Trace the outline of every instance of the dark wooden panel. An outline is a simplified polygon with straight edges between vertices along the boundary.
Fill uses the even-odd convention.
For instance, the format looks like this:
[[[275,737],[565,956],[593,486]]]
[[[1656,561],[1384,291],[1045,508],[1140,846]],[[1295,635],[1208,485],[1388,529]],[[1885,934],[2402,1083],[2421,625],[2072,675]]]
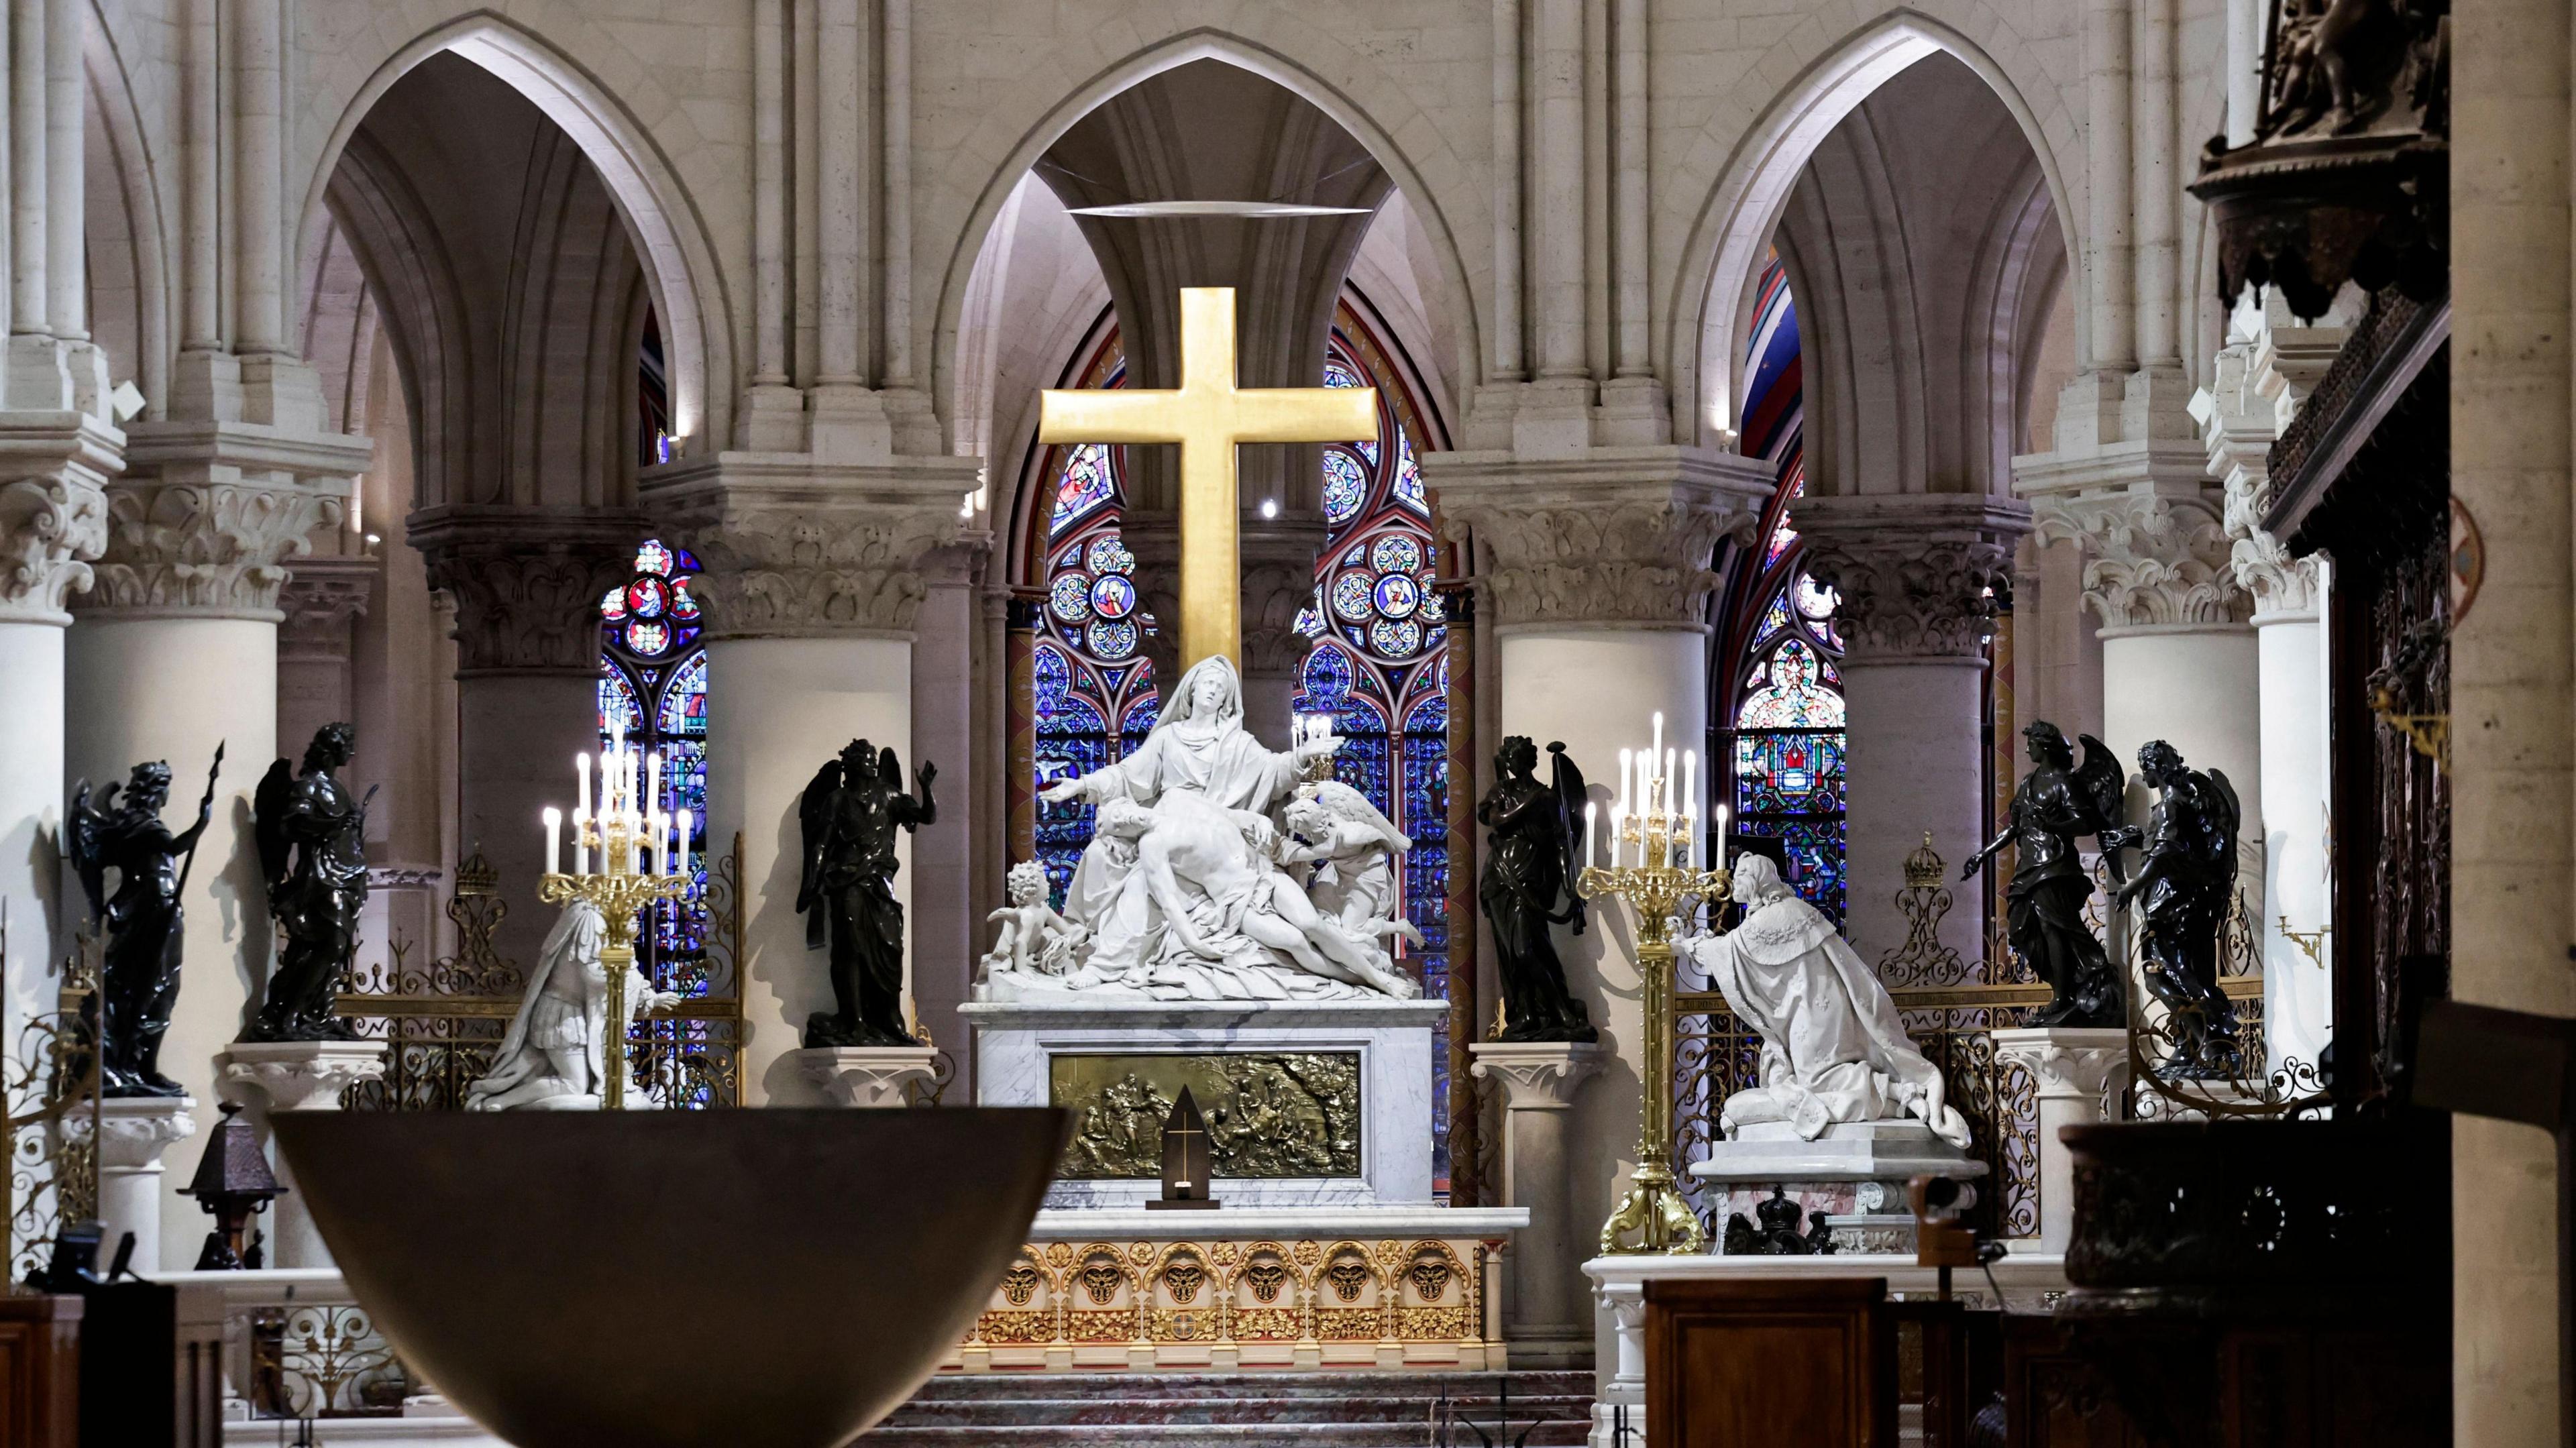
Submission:
[[[2007,1448],[2150,1448],[2116,1406],[2109,1383],[2075,1350],[2065,1330],[2051,1317],[2013,1314],[2005,1317],[2003,1333],[2004,1385],[2008,1414]]]
[[[0,1290],[0,1442],[11,1448],[75,1448],[78,1443],[79,1343],[83,1303],[75,1297]]]
[[[1646,1286],[1648,1448],[1775,1448],[1803,1444],[1893,1448],[1896,1412],[1892,1331],[1882,1279],[1835,1279],[1788,1282],[1656,1282]]]

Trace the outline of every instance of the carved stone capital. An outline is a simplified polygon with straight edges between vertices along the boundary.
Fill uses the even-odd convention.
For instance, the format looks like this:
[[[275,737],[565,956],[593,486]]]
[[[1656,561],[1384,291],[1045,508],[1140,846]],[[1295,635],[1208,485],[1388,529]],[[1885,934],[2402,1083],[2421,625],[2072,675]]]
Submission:
[[[2315,615],[2320,572],[2314,560],[2296,560],[2261,524],[2273,501],[2268,472],[2270,450],[2314,383],[2311,369],[2320,351],[2329,357],[2349,328],[2277,328],[2267,324],[2257,337],[2233,341],[2214,360],[2211,387],[2193,400],[2192,414],[2201,426],[2211,474],[2219,479],[2223,495],[2223,525],[2231,541],[2230,562],[2237,581],[2252,594],[2259,620]]]
[[[2013,1028],[1994,1032],[1997,1060],[2000,1065],[2018,1065],[2032,1074],[2038,1097],[2098,1102],[2116,1079],[2125,1082],[2128,1063],[2126,1032],[2120,1029]]]
[[[194,1098],[186,1096],[111,1098],[99,1103],[100,1165],[109,1173],[161,1170],[160,1155],[171,1145],[195,1134]],[[90,1112],[84,1107],[66,1114],[62,1120],[66,1138],[76,1141],[87,1140],[91,1126]]]
[[[1706,629],[1708,600],[1720,580],[1710,565],[1722,537],[1750,542],[1774,485],[1771,465],[1758,459],[1666,447],[1593,450],[1565,458],[1526,459],[1504,454],[1440,453],[1423,455],[1426,477],[1438,494],[1447,538],[1470,548],[1499,627],[1576,625]]]
[[[2016,489],[2032,506],[2038,536],[2044,541],[2072,540],[2084,549],[2084,600],[2105,629],[2242,624],[2253,602],[2236,577],[2223,518],[2224,496],[2205,475],[2206,457],[2197,443],[2160,440],[2112,447],[2090,455],[2045,455],[2016,459]]]
[[[1598,1071],[1610,1052],[1598,1043],[1562,1042],[1482,1042],[1469,1045],[1472,1075],[1477,1079],[1499,1081],[1505,1090],[1505,1110],[1515,1112],[1533,1110],[1562,1111],[1571,1107],[1578,1085]]]
[[[2231,565],[2237,580],[2254,596],[2256,623],[2316,616],[2322,573],[2316,558],[2292,558],[2285,547],[2271,533],[2256,529],[2234,539],[2231,548]]]
[[[382,1078],[389,1048],[383,1041],[311,1041],[266,1043],[235,1042],[217,1057],[221,1079],[236,1097],[248,1088],[265,1097],[270,1111],[338,1110],[341,1093],[353,1085]]]
[[[351,653],[350,624],[367,611],[380,567],[377,559],[361,556],[311,558],[300,564],[278,598],[284,616],[279,629],[278,654],[281,661],[342,661]]]
[[[108,541],[95,570],[95,585],[78,607],[81,615],[112,617],[232,617],[274,622],[280,618],[278,596],[289,575],[288,563],[307,554],[313,530],[340,522],[352,479],[373,457],[367,440],[331,434],[292,434],[230,422],[139,423],[129,434],[128,475],[108,488]]]
[[[414,514],[409,537],[425,553],[431,586],[448,595],[455,608],[453,635],[459,646],[458,676],[590,674],[598,668],[598,604],[631,571],[635,547],[649,527],[641,517],[603,517],[530,509],[437,508]]]
[[[2030,508],[2017,501],[1974,496],[1917,494],[1803,499],[1792,506],[1793,520],[1808,544],[1809,569],[1817,579],[1838,591],[1836,616],[1849,660],[1863,663],[1881,660],[1980,657],[2000,600],[2010,592],[2014,545],[2031,526]]]
[[[107,543],[106,483],[123,467],[117,435],[95,418],[76,412],[0,413],[0,622],[68,623],[67,597],[92,586],[92,561]]]
[[[1297,614],[1315,600],[1316,556],[1328,533],[1320,514],[1264,520],[1249,516],[1241,522],[1243,664],[1247,673],[1295,677],[1301,670],[1313,643],[1296,629]]]
[[[914,1047],[805,1048],[793,1052],[806,1079],[839,1107],[859,1109],[899,1108],[906,1105],[905,1088],[913,1081],[928,1083],[936,1076],[936,1047],[926,1045]]]
[[[885,464],[821,465],[808,456],[729,453],[659,473],[645,488],[648,505],[705,564],[700,589],[710,638],[811,637],[857,633],[910,634],[928,587],[923,571],[933,551],[955,542],[961,529],[960,498],[976,485],[973,459],[906,456]]]

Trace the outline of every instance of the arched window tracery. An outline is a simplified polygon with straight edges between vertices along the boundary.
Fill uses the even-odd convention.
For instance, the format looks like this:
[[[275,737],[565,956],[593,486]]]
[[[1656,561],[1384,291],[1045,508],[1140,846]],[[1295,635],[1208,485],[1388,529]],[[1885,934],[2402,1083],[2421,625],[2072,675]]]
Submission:
[[[707,993],[707,918],[704,895],[708,839],[706,801],[708,655],[702,638],[703,620],[694,588],[700,565],[689,551],[649,539],[638,548],[628,580],[605,593],[599,604],[602,667],[598,687],[600,738],[607,743],[622,720],[624,738],[663,758],[663,809],[689,811],[690,856],[696,883],[686,899],[653,907],[652,928],[637,943],[639,968],[661,988],[692,996]]]

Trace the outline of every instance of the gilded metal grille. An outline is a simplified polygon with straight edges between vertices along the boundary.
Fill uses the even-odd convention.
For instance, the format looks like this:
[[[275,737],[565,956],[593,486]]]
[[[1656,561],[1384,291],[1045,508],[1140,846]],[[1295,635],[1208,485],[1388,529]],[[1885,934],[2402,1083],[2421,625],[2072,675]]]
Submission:
[[[14,1282],[25,1280],[49,1260],[52,1241],[63,1223],[94,1219],[97,1214],[96,1142],[100,1139],[95,1058],[88,1046],[95,1032],[100,941],[84,930],[61,971],[56,1010],[19,1021],[10,1040],[6,993],[0,993],[0,1040],[9,1040],[10,1054],[0,1058],[0,1265]],[[0,978],[10,973],[6,908],[0,905]]]

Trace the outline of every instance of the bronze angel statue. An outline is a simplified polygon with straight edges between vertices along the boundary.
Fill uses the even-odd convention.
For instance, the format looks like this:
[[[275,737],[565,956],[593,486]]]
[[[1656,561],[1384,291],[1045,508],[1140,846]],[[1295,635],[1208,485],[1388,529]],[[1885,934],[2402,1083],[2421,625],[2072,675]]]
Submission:
[[[935,823],[934,765],[923,763],[918,773],[918,797],[904,791],[901,765],[893,748],[875,751],[866,740],[855,740],[816,774],[799,801],[803,862],[795,908],[808,915],[808,949],[829,949],[829,970],[837,1009],[810,1015],[804,1037],[806,1047],[918,1046],[901,1015],[904,972],[904,911],[893,890],[899,833]]]
[[[1561,743],[1551,743],[1552,779],[1544,786],[1535,777],[1538,752],[1530,737],[1516,735],[1506,738],[1496,758],[1496,783],[1477,806],[1478,820],[1488,828],[1486,864],[1479,881],[1479,903],[1491,929],[1505,1001],[1505,1024],[1498,1040],[1597,1042],[1598,1034],[1582,1002],[1572,996],[1549,927],[1569,923],[1578,933],[1585,927],[1584,903],[1573,887],[1584,852],[1582,802],[1587,785]]]
[[[2144,781],[2159,792],[2146,827],[2118,831],[2115,845],[2143,850],[2139,873],[2118,892],[2117,905],[2143,898],[2140,921],[2147,987],[2169,1011],[2167,1031],[2173,1042],[2172,1056],[2157,1069],[2165,1078],[2227,1078],[2241,1068],[2236,1009],[2219,987],[2219,945],[2235,887],[2242,807],[2234,787],[2222,770],[2190,770],[2172,744],[2156,739],[2143,746],[2137,758]]]
[[[76,786],[66,830],[68,853],[88,901],[92,923],[105,928],[100,1017],[102,1094],[109,1097],[179,1096],[185,1088],[159,1071],[158,1058],[180,987],[184,926],[181,897],[200,840],[211,819],[216,778],[225,752],[219,743],[194,823],[174,835],[162,821],[172,776],[166,761],[134,765],[121,806],[112,780],[93,798],[87,779]],[[119,876],[113,895],[105,887],[110,869]]]
[[[2125,777],[2110,749],[2091,735],[2080,735],[2086,753],[2079,766],[2059,727],[2038,720],[2022,730],[2033,767],[2013,794],[2005,829],[1966,862],[1961,879],[1973,878],[2007,843],[2017,847],[2017,860],[2006,894],[2008,939],[2013,954],[2052,990],[2052,999],[2029,1016],[2028,1026],[2117,1027],[2125,1023],[2125,993],[2119,976],[2083,915],[2094,886],[2076,842],[2088,834],[2101,842],[2115,883],[2123,877],[2115,840],[2120,831]]]
[[[361,910],[366,897],[365,821],[375,790],[355,799],[337,775],[354,757],[355,729],[337,721],[317,731],[303,755],[300,772],[291,772],[287,759],[277,758],[253,794],[254,831],[270,908],[284,939],[262,1006],[241,1039],[258,1042],[354,1039],[354,1026],[335,1015],[337,990],[355,955]]]

